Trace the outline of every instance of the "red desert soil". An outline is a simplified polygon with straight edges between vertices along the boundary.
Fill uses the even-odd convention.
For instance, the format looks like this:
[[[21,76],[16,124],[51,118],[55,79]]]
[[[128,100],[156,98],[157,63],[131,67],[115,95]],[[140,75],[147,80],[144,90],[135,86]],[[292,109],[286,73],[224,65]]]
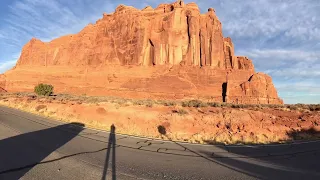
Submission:
[[[233,144],[234,143],[267,143],[287,141],[298,139],[307,139],[319,137],[320,125],[320,112],[304,110],[291,110],[284,107],[276,108],[262,108],[257,107],[238,109],[227,107],[203,107],[199,108],[189,107],[183,107],[178,104],[171,106],[164,106],[153,101],[149,104],[136,105],[135,101],[120,99],[116,101],[100,102],[94,99],[86,101],[79,97],[73,97],[73,99],[61,97],[47,97],[2,95],[0,99],[0,104],[68,122],[82,122],[87,126],[107,130],[113,124],[117,127],[117,132],[127,134],[159,138],[163,138],[158,131],[158,127],[162,126],[166,128],[167,134],[172,140],[185,141],[196,143],[213,143],[217,142]]]

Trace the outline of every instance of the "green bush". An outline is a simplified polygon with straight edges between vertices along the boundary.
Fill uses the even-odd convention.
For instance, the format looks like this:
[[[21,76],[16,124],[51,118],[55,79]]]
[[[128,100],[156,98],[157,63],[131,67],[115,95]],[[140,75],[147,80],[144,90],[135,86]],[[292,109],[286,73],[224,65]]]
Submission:
[[[43,83],[39,84],[36,87],[35,85],[34,92],[38,95],[49,96],[53,94],[53,89],[55,88],[51,85],[47,84],[41,84]]]

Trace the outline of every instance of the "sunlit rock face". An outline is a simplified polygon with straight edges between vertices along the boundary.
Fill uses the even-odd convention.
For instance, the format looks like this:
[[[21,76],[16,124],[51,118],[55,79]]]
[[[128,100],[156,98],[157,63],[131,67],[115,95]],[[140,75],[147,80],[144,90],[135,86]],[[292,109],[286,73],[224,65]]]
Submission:
[[[97,95],[118,95],[131,97],[135,96],[169,98],[184,98],[193,97],[209,99],[213,101],[222,101],[234,103],[268,103],[277,104],[283,102],[278,97],[277,93],[270,76],[260,73],[256,74],[251,60],[246,57],[234,55],[234,46],[230,37],[223,37],[222,30],[222,25],[215,13],[214,8],[209,8],[205,14],[201,14],[198,6],[194,3],[185,4],[182,0],[169,4],[161,4],[155,9],[149,6],[141,10],[129,6],[119,5],[113,14],[104,13],[102,18],[94,24],[90,24],[77,34],[60,37],[50,42],[46,42],[33,38],[24,46],[20,57],[15,68],[0,77],[0,87],[8,91],[30,91],[34,85],[40,82],[47,82],[53,84],[57,92],[76,93],[83,93]],[[119,89],[128,93],[114,93]]]

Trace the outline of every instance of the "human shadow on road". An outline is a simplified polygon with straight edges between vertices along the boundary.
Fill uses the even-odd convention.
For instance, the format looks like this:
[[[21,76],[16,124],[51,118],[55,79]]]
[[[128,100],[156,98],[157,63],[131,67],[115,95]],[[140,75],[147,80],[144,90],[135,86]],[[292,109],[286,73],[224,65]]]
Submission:
[[[82,131],[83,131],[84,125],[80,123],[70,123],[37,131],[31,132],[0,140],[0,179],[20,179],[29,171],[35,166],[42,163],[45,158],[71,140],[76,136]]]
[[[111,163],[112,167],[112,180],[116,180],[116,146],[116,137],[115,133],[116,127],[113,125],[112,124],[110,128],[111,130],[109,136],[107,151],[106,156],[104,168],[102,178],[102,180],[106,180],[107,177],[107,173],[109,164],[110,154],[112,149],[112,159]]]

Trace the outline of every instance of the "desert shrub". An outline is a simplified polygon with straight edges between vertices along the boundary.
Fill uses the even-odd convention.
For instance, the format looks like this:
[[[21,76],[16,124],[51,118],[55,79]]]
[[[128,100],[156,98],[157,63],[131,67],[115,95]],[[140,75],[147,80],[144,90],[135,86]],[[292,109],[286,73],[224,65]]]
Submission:
[[[301,105],[300,103],[292,106],[296,106],[298,108],[305,109],[309,109],[310,105],[302,104]]]
[[[171,101],[167,101],[162,104],[165,106],[175,106],[177,104],[175,102]]]
[[[189,103],[188,102],[190,101],[184,101],[180,104],[184,107],[189,107]]]
[[[111,101],[113,103],[115,103],[121,105],[128,103],[127,102],[127,100],[125,99],[116,99]]]
[[[260,109],[264,107],[262,104],[250,104],[250,107],[253,108]]]
[[[62,101],[66,100],[64,101],[68,101],[73,98],[72,97],[72,96],[68,94],[58,94],[56,95],[57,99],[57,100]]]
[[[177,109],[179,110],[174,110],[171,112],[179,114],[180,116],[189,114],[188,111],[187,111],[183,109]]]
[[[232,108],[232,105],[234,104],[229,103],[225,103],[225,102],[221,104],[221,107],[227,107]]]
[[[189,101],[183,101],[182,104],[183,107],[198,107],[196,108],[201,107],[207,107],[208,105],[208,104],[199,100],[191,100]]]
[[[147,101],[146,103],[146,107],[152,108],[153,106],[153,102],[151,101]]]
[[[291,110],[298,110],[298,107],[294,105],[287,105],[287,108]]]
[[[207,104],[210,106],[213,107],[221,107],[221,104],[216,102],[211,102]]]
[[[266,107],[271,108],[279,108],[281,106],[274,104],[269,104],[267,105],[266,106]]]
[[[39,84],[36,87],[35,85],[34,92],[38,95],[49,96],[53,94],[53,89],[55,88],[51,85],[47,84],[41,84],[43,83]]]
[[[38,105],[35,109],[37,111],[41,111],[39,110],[44,109],[48,107],[45,105]]]
[[[89,97],[91,98],[87,98],[85,102],[91,104],[99,103],[99,99],[96,97]]]
[[[228,105],[228,104],[224,102],[220,104],[222,108],[223,107],[227,107]]]
[[[315,107],[311,105],[308,105],[308,109],[311,111],[315,111]]]
[[[249,108],[253,106],[250,104],[241,104],[241,108]]]
[[[133,103],[135,105],[143,105],[144,103],[144,101],[142,100],[134,100]]]
[[[283,109],[283,107],[287,108],[291,110],[303,110],[316,111],[320,111],[320,104],[302,104],[298,103],[300,104],[280,105],[278,105],[278,107],[282,107]]]
[[[308,106],[307,110],[308,109],[311,111],[320,111],[320,104],[311,104],[306,106]]]
[[[174,101],[161,100],[157,100],[156,102],[155,100],[155,104],[166,106],[175,106],[177,103]]]
[[[154,101],[149,99],[145,100],[133,100],[133,105],[140,105],[138,106],[145,105],[147,107],[153,107]]]
[[[232,103],[231,108],[240,108],[240,105],[238,104],[233,104]]]

